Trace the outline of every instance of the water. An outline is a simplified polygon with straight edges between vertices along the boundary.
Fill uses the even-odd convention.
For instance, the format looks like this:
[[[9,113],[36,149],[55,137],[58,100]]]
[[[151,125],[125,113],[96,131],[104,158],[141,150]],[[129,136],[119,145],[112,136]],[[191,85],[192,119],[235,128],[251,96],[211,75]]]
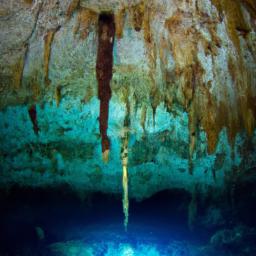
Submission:
[[[167,255],[174,256],[227,255],[246,255],[254,256],[256,232],[253,226],[241,225],[241,221],[244,217],[240,217],[240,222],[229,223],[225,222],[219,225],[207,228],[201,223],[203,218],[203,211],[200,207],[206,204],[198,202],[198,213],[197,220],[192,231],[188,226],[188,206],[191,199],[190,194],[182,190],[163,191],[141,202],[130,200],[129,224],[126,232],[123,225],[122,195],[108,195],[100,193],[88,193],[86,197],[82,199],[67,186],[57,188],[35,189],[13,188],[10,192],[1,191],[1,214],[0,255],[67,255],[71,256],[76,255],[121,255],[129,256],[136,255],[163,256]]]

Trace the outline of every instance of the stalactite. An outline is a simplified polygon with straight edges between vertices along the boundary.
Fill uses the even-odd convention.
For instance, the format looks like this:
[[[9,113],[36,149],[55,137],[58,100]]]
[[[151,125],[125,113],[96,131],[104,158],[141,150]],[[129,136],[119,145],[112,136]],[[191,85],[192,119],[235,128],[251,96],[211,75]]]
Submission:
[[[115,16],[116,33],[116,35],[117,39],[121,39],[123,36],[123,31],[125,19],[126,12],[126,8],[124,7],[122,7]]]
[[[230,106],[228,101],[218,100],[212,91],[211,93],[212,81],[208,81],[206,85],[203,78],[206,71],[198,58],[198,47],[200,43],[204,48],[205,55],[211,55],[213,64],[215,58],[218,54],[219,50],[218,48],[222,47],[222,42],[218,36],[216,27],[218,23],[218,19],[212,19],[203,15],[200,16],[211,36],[211,41],[205,38],[201,31],[196,28],[192,25],[188,25],[188,21],[194,18],[192,12],[182,12],[178,10],[173,16],[166,20],[165,24],[170,34],[170,40],[172,45],[171,49],[175,62],[175,74],[179,81],[179,85],[176,89],[179,93],[175,92],[177,96],[176,101],[183,106],[186,111],[189,111],[191,103],[193,101],[197,109],[197,120],[206,133],[208,146],[208,153],[211,154],[215,151],[220,131],[225,127],[227,127],[229,133],[233,134],[229,137],[233,137],[238,133],[233,131],[237,128],[235,117],[236,114],[229,111]],[[190,159],[195,146],[196,139],[192,128],[194,126],[192,122],[190,130]],[[221,94],[225,96],[225,88],[220,87]],[[214,72],[216,67],[212,68]],[[219,9],[222,7],[217,5]],[[220,82],[214,78],[216,82]],[[194,98],[197,93],[196,99]]]
[[[57,86],[55,89],[55,97],[56,105],[58,108],[61,100],[61,88],[62,90],[61,86]]]
[[[149,6],[146,6],[144,10],[143,22],[142,26],[143,24],[144,39],[146,43],[151,44],[152,42],[152,33],[151,26],[150,22],[153,15],[152,11]]]
[[[212,0],[212,2],[216,7],[220,13],[224,13],[226,18],[225,20],[226,22],[227,31],[231,40],[236,48],[238,54],[241,58],[241,49],[239,35],[238,31],[242,31],[247,34],[250,30],[250,28],[247,23],[245,19],[241,8],[241,4],[239,1],[235,0]]]
[[[24,65],[25,64],[24,61],[24,55],[20,56],[20,57],[16,63],[13,68],[13,88],[16,92],[17,91],[21,88],[22,82],[23,73]]]
[[[195,108],[195,104],[192,102],[190,106],[189,113],[189,173],[192,174],[193,174],[193,155],[196,147],[197,135],[197,112]]]
[[[140,123],[142,127],[144,132],[145,132],[145,125],[147,113],[147,107],[148,106],[144,105],[143,106],[141,109],[141,116]]]
[[[58,26],[58,28],[48,31],[44,38],[44,81],[46,85],[49,85],[51,81],[49,79],[49,65],[51,54],[51,48],[55,33],[56,33],[59,28]]]
[[[115,31],[115,27],[114,18],[113,14],[104,13],[99,16],[98,41],[98,46],[96,66],[96,75],[98,83],[98,97],[100,101],[100,114],[99,118],[100,126],[100,131],[102,142],[102,146],[103,160],[107,162],[110,148],[110,143],[109,139],[107,135],[108,123],[109,107],[109,103],[111,96],[111,91],[110,82],[112,78],[113,58],[113,50]]]
[[[78,8],[80,1],[81,0],[71,0],[71,1],[68,7],[66,14],[68,18],[70,18],[75,10]]]
[[[157,107],[152,104],[152,113],[153,123],[153,127],[155,127],[155,123],[156,111]]]
[[[149,64],[149,76],[151,84],[150,92],[149,93],[153,116],[153,127],[155,127],[155,118],[157,106],[159,105],[162,99],[162,94],[160,88],[158,87],[157,80],[157,60],[158,56],[157,43],[156,44],[157,39],[154,39],[153,35],[153,31],[151,25],[151,23],[155,14],[155,12],[154,8],[147,3],[142,1],[139,8],[143,10],[143,16],[142,14],[143,19],[142,24],[144,40],[145,45],[146,49],[146,54]]]
[[[128,168],[127,170],[128,162],[128,149],[129,137],[130,117],[130,107],[128,101],[127,102],[127,111],[126,116],[124,121],[124,125],[122,137],[122,144],[121,155],[123,171],[123,177],[122,181],[123,189],[123,210],[125,218],[124,219],[124,225],[126,231],[127,229],[129,214],[129,203],[128,184]]]
[[[13,72],[14,75],[13,76],[14,82],[13,80],[14,88],[15,90],[19,90],[22,86],[22,82],[25,65],[27,58],[29,47],[29,42],[33,35],[37,25],[39,14],[41,10],[42,6],[42,3],[39,3],[38,6],[35,16],[35,21],[33,26],[31,32],[24,42],[23,44],[23,48],[24,54],[20,57],[15,66]],[[30,3],[32,1],[27,1],[27,3]]]
[[[32,100],[33,102],[37,102],[42,94],[41,88],[39,80],[40,75],[38,70],[37,70],[33,72],[30,77],[31,77],[30,80],[27,85],[29,89],[31,92]]]
[[[129,214],[129,204],[128,187],[128,177],[127,166],[124,166],[123,164],[123,177],[122,181],[123,189],[123,211],[125,216],[124,223],[125,230],[127,230]]]
[[[97,21],[98,14],[90,9],[80,7],[78,12],[77,21],[73,31],[75,35],[76,34],[79,34],[81,39],[84,40],[86,39],[90,31],[90,28],[92,25],[96,25]]]
[[[134,28],[137,32],[140,31],[143,25],[144,14],[145,10],[145,6],[144,1],[142,1],[137,4],[132,6],[131,7],[130,13],[131,12],[133,26]]]
[[[37,112],[36,105],[32,105],[28,110],[29,116],[31,121],[33,125],[33,129],[35,134],[38,135],[39,131],[39,129],[37,119]]]
[[[24,42],[25,51],[23,59],[23,63],[22,72],[20,80],[20,85],[22,86],[23,77],[25,65],[28,57],[30,41],[34,34],[36,30],[39,18],[39,15],[42,9],[43,5],[43,3],[41,2],[37,2],[33,8],[36,9],[35,14],[35,20],[32,29],[30,33]],[[28,1],[32,3],[34,1]]]

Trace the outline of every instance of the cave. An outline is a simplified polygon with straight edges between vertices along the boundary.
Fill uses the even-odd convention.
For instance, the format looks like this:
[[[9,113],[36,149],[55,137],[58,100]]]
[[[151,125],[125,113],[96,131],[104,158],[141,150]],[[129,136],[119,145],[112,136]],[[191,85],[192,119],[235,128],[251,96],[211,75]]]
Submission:
[[[251,0],[63,0],[1,0],[0,7],[0,250],[0,256],[172,256],[256,256],[256,31],[256,2]]]

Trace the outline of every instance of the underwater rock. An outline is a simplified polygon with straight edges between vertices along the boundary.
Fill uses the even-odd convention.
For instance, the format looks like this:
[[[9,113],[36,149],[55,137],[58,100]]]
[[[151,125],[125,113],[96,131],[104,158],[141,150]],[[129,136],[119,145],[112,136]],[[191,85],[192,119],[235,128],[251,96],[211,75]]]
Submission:
[[[209,228],[214,228],[222,226],[225,224],[226,224],[226,222],[223,216],[221,209],[214,207],[209,207],[209,209],[207,209],[206,215],[202,217],[201,218],[201,222],[204,227]]]
[[[192,251],[188,244],[186,242],[180,241],[172,241],[168,246],[167,251],[168,255],[182,256],[184,255],[188,256],[193,255]]]
[[[227,246],[235,248],[239,248],[239,252],[243,250],[244,249],[240,247],[254,246],[255,241],[256,237],[256,230],[253,228],[248,227],[244,226],[238,226],[231,229],[225,229],[217,231],[212,237],[211,236],[210,242],[213,246],[218,248]]]
[[[41,227],[37,226],[36,228],[35,226],[35,229],[37,236],[39,240],[44,240],[45,238],[45,233],[43,229]]]

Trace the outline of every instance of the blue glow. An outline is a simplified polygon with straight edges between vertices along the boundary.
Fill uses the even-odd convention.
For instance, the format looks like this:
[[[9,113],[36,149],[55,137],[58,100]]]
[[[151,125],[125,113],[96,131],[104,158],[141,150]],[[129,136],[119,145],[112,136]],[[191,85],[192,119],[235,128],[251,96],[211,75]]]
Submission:
[[[134,255],[134,251],[132,247],[129,245],[125,245],[122,252],[122,256],[133,256]]]
[[[83,255],[88,255],[96,256],[94,255],[117,256],[185,256],[189,256],[191,251],[196,247],[188,245],[188,241],[181,241],[170,239],[171,233],[167,238],[164,233],[152,232],[142,226],[137,226],[129,232],[124,232],[121,227],[114,226],[101,228],[97,226],[92,228],[91,230],[84,231],[84,238],[81,240],[71,240],[53,244],[50,247],[54,255],[69,256],[78,255],[77,252],[83,252]]]

